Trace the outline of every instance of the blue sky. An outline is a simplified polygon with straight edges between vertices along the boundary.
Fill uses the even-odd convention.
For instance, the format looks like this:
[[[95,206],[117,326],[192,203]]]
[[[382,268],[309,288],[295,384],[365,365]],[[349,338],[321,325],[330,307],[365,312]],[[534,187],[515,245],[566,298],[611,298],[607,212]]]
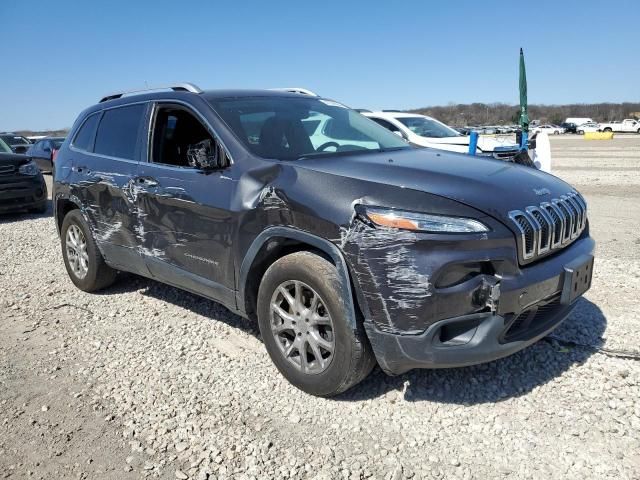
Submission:
[[[391,2],[359,1],[198,1],[48,1],[0,0],[0,42],[4,56],[0,79],[0,130],[64,128],[70,126],[79,112],[110,91],[189,80],[204,88],[263,88],[283,86],[302,86],[357,108],[407,108],[450,103],[491,102],[518,102],[518,54],[520,45],[526,50],[530,103],[564,103],[640,101],[640,0],[620,0],[611,5],[600,1],[415,1]]]

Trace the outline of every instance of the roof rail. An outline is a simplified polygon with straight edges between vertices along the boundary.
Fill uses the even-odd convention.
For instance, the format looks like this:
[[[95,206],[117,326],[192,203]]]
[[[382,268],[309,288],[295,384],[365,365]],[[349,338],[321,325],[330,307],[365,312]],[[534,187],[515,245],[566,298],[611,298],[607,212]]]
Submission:
[[[180,83],[171,85],[134,90],[125,91],[112,93],[101,98],[99,102],[100,103],[110,100],[116,99],[128,95],[159,90],[188,91],[189,92],[199,94],[203,92],[199,87],[191,83]]]
[[[287,87],[283,88],[273,88],[269,90],[276,91],[282,91],[286,92],[295,93],[312,96],[318,96],[316,93],[307,89],[299,87]]]
[[[362,108],[356,108],[355,111],[359,113],[374,113],[371,110]]]

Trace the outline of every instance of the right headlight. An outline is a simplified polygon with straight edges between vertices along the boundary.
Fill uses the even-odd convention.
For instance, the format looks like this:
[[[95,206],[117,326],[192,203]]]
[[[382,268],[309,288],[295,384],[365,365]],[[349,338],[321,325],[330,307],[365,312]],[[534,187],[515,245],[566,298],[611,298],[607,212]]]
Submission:
[[[491,229],[483,223],[477,220],[471,218],[447,216],[413,212],[377,207],[359,205],[359,212],[370,221],[377,226],[414,231],[433,233],[476,233],[487,232]]]

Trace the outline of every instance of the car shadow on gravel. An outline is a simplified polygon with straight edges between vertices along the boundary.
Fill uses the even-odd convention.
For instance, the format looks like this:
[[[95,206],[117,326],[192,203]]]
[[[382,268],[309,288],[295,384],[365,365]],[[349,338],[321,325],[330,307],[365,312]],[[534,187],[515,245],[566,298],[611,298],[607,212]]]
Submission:
[[[52,217],[53,213],[52,208],[52,202],[49,198],[47,201],[47,211],[44,213],[36,213],[25,211],[20,211],[4,213],[0,213],[0,224],[6,224],[42,218]]]
[[[115,284],[108,289],[93,293],[97,295],[111,295],[138,290],[140,294],[149,297],[183,308],[204,317],[208,320],[221,321],[232,327],[237,328],[260,339],[260,334],[256,323],[235,314],[219,303],[189,292],[157,281],[133,274],[121,272]]]
[[[602,346],[602,337],[606,328],[606,319],[599,307],[585,298],[581,298],[573,312],[552,334],[553,338],[547,337],[527,348],[508,357],[485,364],[462,368],[414,370],[400,376],[390,377],[377,368],[361,383],[333,399],[337,401],[360,401],[381,397],[392,391],[403,392],[404,400],[412,402],[424,401],[468,405],[496,402],[526,394],[535,388],[551,381],[573,366],[582,364],[594,353],[592,349],[568,345],[564,342],[558,343],[555,338],[570,342],[597,347]],[[112,295],[137,290],[141,294],[183,308],[206,318],[221,322],[250,334],[261,340],[257,324],[233,313],[220,304],[189,292],[129,273],[120,273],[121,277],[112,287],[94,294],[101,295]]]
[[[511,356],[488,363],[469,367],[447,369],[415,370],[396,377],[389,377],[378,368],[363,382],[335,399],[342,401],[358,401],[380,397],[394,390],[403,393],[404,400],[411,402],[423,401],[469,405],[497,402],[527,394],[537,387],[555,379],[572,367],[581,365],[594,353],[593,348],[579,347],[575,343],[597,347],[602,346],[602,337],[606,328],[606,319],[599,307],[582,297],[571,315],[548,337]],[[567,342],[557,342],[556,337]]]

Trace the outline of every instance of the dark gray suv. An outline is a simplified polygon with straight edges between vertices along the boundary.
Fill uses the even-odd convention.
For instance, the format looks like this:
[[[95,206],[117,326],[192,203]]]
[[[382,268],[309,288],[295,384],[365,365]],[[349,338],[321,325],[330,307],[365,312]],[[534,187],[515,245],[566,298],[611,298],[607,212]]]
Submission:
[[[292,384],[314,395],[336,395],[364,379],[376,363],[388,374],[399,374],[413,368],[455,367],[490,361],[518,351],[551,332],[567,315],[591,283],[594,243],[589,236],[586,202],[571,186],[553,176],[512,163],[412,147],[387,130],[336,101],[309,95],[279,91],[202,91],[189,83],[159,91],[109,95],[80,115],[58,154],[54,182],[54,208],[65,264],[71,280],[82,290],[92,291],[111,285],[119,271],[133,272],[213,299],[240,315],[257,320],[266,348],[277,367]]]

